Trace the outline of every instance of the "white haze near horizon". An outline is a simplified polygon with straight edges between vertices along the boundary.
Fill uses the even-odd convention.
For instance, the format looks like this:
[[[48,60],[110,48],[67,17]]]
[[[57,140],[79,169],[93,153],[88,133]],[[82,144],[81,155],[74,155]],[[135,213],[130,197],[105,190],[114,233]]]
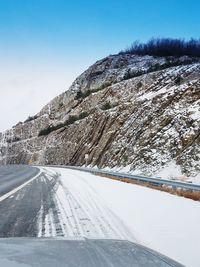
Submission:
[[[0,133],[10,128],[20,121],[24,121],[27,117],[38,113],[42,107],[59,94],[67,90],[75,78],[84,70],[83,66],[77,66],[58,64],[53,63],[47,67],[47,63],[43,65],[39,64],[14,64],[2,62],[0,64]]]

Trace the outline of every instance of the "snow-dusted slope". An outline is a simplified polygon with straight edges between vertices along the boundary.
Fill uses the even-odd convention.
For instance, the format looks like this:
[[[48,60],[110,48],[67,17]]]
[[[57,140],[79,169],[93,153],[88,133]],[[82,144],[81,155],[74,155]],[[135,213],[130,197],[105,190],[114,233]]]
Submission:
[[[178,179],[182,176],[198,176],[200,169],[200,75],[200,64],[192,59],[184,57],[178,59],[172,58],[163,58],[147,56],[125,55],[113,55],[97,62],[76,79],[69,90],[54,99],[39,112],[36,117],[30,119],[24,123],[20,123],[0,136],[0,163],[26,163],[30,161],[35,163],[48,164],[82,165],[86,163],[85,154],[90,155],[87,164],[100,167],[129,167],[130,170],[139,172],[148,175],[152,175],[165,173],[169,166],[176,166]]]
[[[38,220],[39,231],[37,235],[46,237],[59,236],[71,237],[104,238],[125,239],[139,243],[151,248],[179,262],[188,267],[199,267],[200,229],[199,231],[200,215],[200,204],[197,202],[171,195],[167,193],[153,190],[148,188],[116,181],[106,178],[96,176],[88,173],[66,169],[50,168],[45,168],[46,176],[50,178],[55,172],[60,173],[60,182],[55,191],[55,198],[57,212],[59,219],[54,216],[55,212],[51,208],[47,214],[46,213],[43,225],[39,219],[43,217],[42,210]],[[61,226],[59,232],[59,224]]]

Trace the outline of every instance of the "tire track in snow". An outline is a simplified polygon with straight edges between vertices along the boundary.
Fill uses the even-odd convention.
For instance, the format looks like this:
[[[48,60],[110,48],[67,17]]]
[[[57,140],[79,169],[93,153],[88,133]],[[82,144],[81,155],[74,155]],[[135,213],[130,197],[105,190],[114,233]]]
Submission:
[[[89,185],[80,172],[75,172],[67,169],[67,175],[72,174],[73,179],[67,180],[68,182],[67,184],[71,191],[75,193],[76,199],[79,199],[79,203],[83,203],[83,207],[88,207],[89,212],[93,220],[96,225],[96,228],[100,226],[101,232],[100,237],[108,238],[131,239],[136,240],[115,214],[113,214],[99,194]]]
[[[98,194],[84,179],[82,176],[75,171],[67,170],[62,171],[61,176],[55,187],[54,185],[54,195],[52,195],[54,206],[45,216],[45,222],[43,222],[43,236],[61,236],[77,238],[85,237],[88,238],[104,238],[127,239],[132,239],[130,233],[119,219],[112,213]],[[55,172],[53,169],[48,168],[44,168],[47,178],[50,173]],[[57,217],[57,226],[53,225],[55,222],[55,214]]]

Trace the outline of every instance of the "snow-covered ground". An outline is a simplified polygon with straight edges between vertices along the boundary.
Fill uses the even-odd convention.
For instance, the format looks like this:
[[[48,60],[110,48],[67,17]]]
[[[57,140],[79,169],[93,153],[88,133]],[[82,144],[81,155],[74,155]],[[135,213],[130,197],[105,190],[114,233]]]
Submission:
[[[74,237],[107,238],[126,239],[140,243],[166,255],[173,259],[178,261],[188,267],[200,267],[200,261],[199,255],[200,247],[200,203],[166,193],[139,186],[116,181],[106,178],[100,177],[87,173],[66,169],[45,168],[49,171],[61,173],[60,182],[55,193],[56,200],[58,204],[59,214],[65,236]],[[47,221],[51,221],[51,213],[48,218]]]

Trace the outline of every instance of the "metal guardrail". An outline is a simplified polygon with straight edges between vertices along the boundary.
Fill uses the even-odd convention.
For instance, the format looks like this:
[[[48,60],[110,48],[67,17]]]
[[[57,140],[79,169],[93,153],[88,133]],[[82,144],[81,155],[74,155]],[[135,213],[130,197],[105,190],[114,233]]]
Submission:
[[[45,167],[54,167],[65,168],[82,171],[91,173],[96,174],[107,175],[115,177],[117,179],[128,179],[133,180],[137,182],[140,182],[153,185],[156,186],[163,186],[165,185],[170,187],[174,189],[178,189],[179,188],[184,190],[191,191],[200,192],[200,185],[195,184],[191,184],[186,182],[173,181],[164,179],[154,178],[143,176],[127,174],[128,173],[124,173],[109,171],[101,170],[93,168],[83,167],[72,166],[54,165],[48,165]]]

